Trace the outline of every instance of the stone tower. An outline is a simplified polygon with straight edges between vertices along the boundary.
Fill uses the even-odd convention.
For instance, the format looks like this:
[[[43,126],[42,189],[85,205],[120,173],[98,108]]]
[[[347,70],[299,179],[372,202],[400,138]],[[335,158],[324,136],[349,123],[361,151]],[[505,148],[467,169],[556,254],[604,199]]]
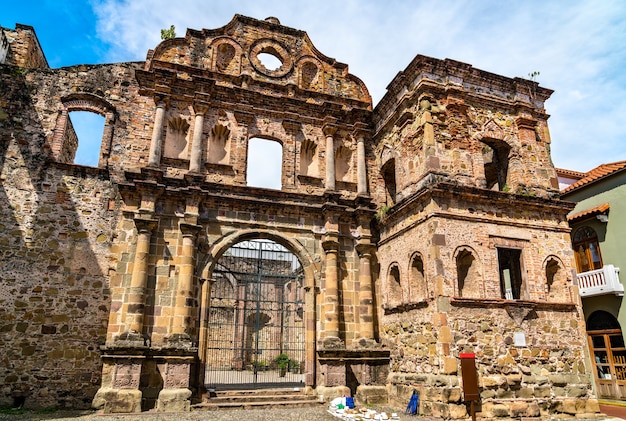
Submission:
[[[262,21],[238,15],[222,29],[188,30],[185,37],[164,40],[141,62],[49,69],[31,28],[2,29],[0,80],[1,199],[7,212],[2,216],[1,344],[11,362],[0,373],[0,400],[80,407],[90,404],[107,412],[186,410],[209,387],[296,386],[325,397],[352,394],[362,403],[388,401],[404,406],[414,388],[421,392],[422,413],[452,418],[466,417],[459,361],[460,353],[475,353],[483,417],[531,417],[598,412],[591,391],[578,292],[572,282],[569,231],[565,216],[572,206],[559,200],[544,104],[552,92],[531,81],[497,76],[454,61],[417,56],[390,84],[386,95],[374,109],[366,86],[342,64],[316,50],[305,32],[282,26],[275,17]],[[105,117],[97,168],[74,164],[78,141],[69,114],[85,110]],[[253,143],[279,147],[279,164],[261,161],[261,172],[249,164],[258,158]],[[273,188],[256,186],[254,179],[277,168]],[[277,374],[284,356],[290,374]]]

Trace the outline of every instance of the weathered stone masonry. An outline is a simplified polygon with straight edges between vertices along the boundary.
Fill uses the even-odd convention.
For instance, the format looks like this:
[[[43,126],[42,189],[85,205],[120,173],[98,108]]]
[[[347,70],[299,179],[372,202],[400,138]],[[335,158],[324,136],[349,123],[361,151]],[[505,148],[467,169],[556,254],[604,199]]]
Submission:
[[[166,40],[149,53],[145,62],[49,69],[31,27],[2,28],[0,63],[0,196],[3,206],[0,241],[0,403],[33,406],[97,407],[109,412],[184,410],[202,396],[209,324],[207,317],[215,266],[230,246],[247,239],[276,240],[296,256],[302,265],[305,333],[303,379],[307,391],[328,397],[351,392],[362,404],[386,400],[403,406],[414,388],[421,392],[422,413],[458,419],[468,416],[462,397],[458,354],[476,353],[484,418],[595,414],[598,405],[592,394],[578,293],[572,282],[569,231],[565,216],[572,206],[557,200],[556,175],[548,153],[550,141],[544,104],[552,92],[528,80],[503,78],[458,62],[418,56],[390,83],[387,94],[373,110],[367,87],[341,64],[317,51],[305,33],[281,25],[274,17],[261,21],[237,15],[226,27],[187,31],[185,37]],[[280,191],[247,186],[248,140],[256,137],[281,143],[283,160]],[[73,164],[77,142],[68,113],[81,110],[106,117],[97,169]],[[259,54],[273,54],[282,64],[271,71],[260,62]]]

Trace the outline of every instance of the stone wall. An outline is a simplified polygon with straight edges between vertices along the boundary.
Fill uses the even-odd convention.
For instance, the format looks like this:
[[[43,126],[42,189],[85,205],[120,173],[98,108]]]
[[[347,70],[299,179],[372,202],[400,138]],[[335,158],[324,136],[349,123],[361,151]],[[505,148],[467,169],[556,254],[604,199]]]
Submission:
[[[297,257],[302,265],[304,310],[304,384],[326,397],[351,392],[364,404],[387,401],[404,405],[413,387],[421,391],[423,413],[452,419],[467,416],[460,385],[458,353],[475,352],[477,359],[484,417],[529,417],[594,412],[576,287],[572,284],[567,204],[555,200],[556,177],[549,155],[549,136],[544,103],[552,92],[532,82],[493,75],[462,63],[419,56],[389,84],[389,91],[374,111],[365,85],[342,64],[319,53],[304,32],[282,26],[274,17],[262,22],[237,15],[230,24],[214,30],[188,31],[186,37],[163,41],[143,62],[48,69],[28,27],[6,32],[11,54],[21,60],[0,65],[0,182],[0,199],[8,211],[1,216],[0,341],[5,356],[0,361],[0,404],[87,406],[89,401],[106,412],[185,411],[202,394],[209,309],[213,270],[229,247],[245,239],[265,239],[279,242]],[[256,136],[282,145],[281,189],[248,187],[248,141]],[[90,111],[105,116],[98,168],[73,165],[78,141],[69,116],[72,111]],[[257,55],[271,53],[283,64],[276,70],[265,69]],[[503,271],[515,274],[509,286]]]

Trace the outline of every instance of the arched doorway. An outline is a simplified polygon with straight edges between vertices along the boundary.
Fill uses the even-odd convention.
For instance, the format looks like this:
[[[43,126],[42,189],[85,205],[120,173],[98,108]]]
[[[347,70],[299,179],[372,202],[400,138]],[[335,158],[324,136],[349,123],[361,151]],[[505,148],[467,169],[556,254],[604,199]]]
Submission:
[[[211,389],[226,389],[304,386],[305,336],[303,269],[296,256],[281,244],[267,239],[255,239],[238,242],[225,251],[214,266],[207,323],[205,386]]]
[[[598,386],[598,397],[605,398],[622,399],[626,398],[626,348],[620,325],[616,318],[611,314],[605,311],[596,311],[590,315],[587,324],[588,341],[593,363],[596,382]]]

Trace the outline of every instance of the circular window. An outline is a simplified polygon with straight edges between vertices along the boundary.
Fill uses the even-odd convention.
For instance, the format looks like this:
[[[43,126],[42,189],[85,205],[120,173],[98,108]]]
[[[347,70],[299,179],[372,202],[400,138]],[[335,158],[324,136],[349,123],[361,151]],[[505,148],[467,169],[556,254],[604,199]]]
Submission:
[[[274,40],[260,40],[252,46],[250,53],[250,60],[254,68],[259,72],[267,76],[274,77],[281,77],[292,71],[292,61],[286,49]]]

